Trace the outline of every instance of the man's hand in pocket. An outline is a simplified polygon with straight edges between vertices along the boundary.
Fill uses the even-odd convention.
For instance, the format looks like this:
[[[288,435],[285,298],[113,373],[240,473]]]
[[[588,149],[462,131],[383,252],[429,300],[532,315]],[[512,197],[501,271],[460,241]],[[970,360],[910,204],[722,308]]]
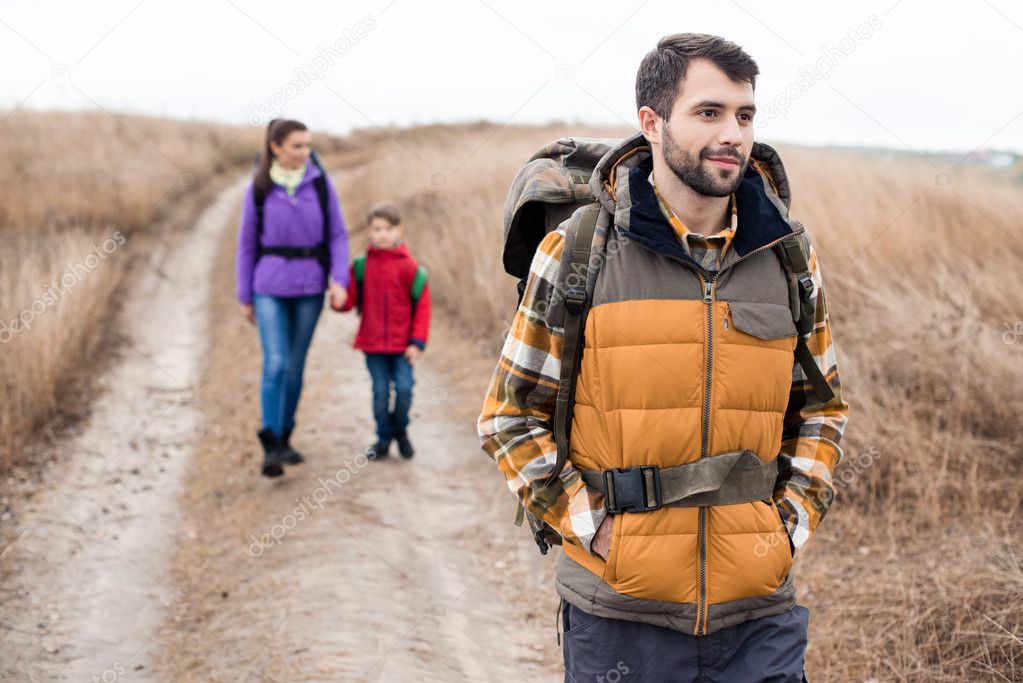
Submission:
[[[613,515],[609,514],[606,515],[591,542],[591,550],[605,561],[607,561],[609,552]]]

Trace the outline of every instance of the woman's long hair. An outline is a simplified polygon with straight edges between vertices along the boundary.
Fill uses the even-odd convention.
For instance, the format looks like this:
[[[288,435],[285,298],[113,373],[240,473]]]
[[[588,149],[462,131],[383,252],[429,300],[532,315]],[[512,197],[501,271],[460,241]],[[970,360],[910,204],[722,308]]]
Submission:
[[[259,163],[253,182],[255,189],[264,196],[271,191],[273,184],[270,174],[271,163],[274,158],[271,147],[271,142],[280,146],[293,131],[306,131],[307,127],[299,121],[286,119],[274,119],[269,122],[263,152],[260,156]]]

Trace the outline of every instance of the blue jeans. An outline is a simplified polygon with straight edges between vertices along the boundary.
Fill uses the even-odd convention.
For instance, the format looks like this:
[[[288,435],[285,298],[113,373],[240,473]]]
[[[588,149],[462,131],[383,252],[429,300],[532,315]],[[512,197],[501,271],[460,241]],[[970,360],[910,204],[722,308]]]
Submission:
[[[562,600],[563,649],[566,682],[607,681],[673,683],[770,681],[774,683],[802,683],[806,681],[803,669],[809,610],[798,603],[784,613],[756,618],[700,636],[642,623],[594,616]]]
[[[396,436],[404,433],[409,423],[409,411],[411,406],[414,381],[412,367],[401,353],[366,353],[366,363],[372,379],[372,391],[373,413],[377,428],[378,441],[389,443]],[[395,397],[393,410],[390,409],[391,382],[394,384]]]
[[[285,430],[294,428],[294,418],[302,387],[305,359],[323,304],[324,294],[294,297],[280,297],[254,293],[254,308],[264,356],[261,390],[262,423],[264,428],[269,428],[280,437]]]

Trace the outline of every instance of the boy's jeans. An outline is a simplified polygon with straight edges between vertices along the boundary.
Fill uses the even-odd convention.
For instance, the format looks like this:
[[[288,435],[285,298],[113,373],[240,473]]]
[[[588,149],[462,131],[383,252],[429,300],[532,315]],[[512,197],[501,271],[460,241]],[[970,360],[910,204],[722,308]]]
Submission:
[[[284,431],[294,427],[294,418],[302,388],[305,359],[324,301],[324,294],[295,297],[280,297],[254,293],[254,309],[264,356],[261,390],[263,428],[270,427],[277,436],[282,436]]]
[[[377,437],[380,442],[389,443],[395,437],[405,432],[409,422],[409,411],[411,406],[414,381],[412,367],[405,358],[403,353],[366,353],[366,361],[372,380],[373,412],[377,427]],[[390,385],[393,381],[395,396],[393,411],[389,410],[390,398]]]

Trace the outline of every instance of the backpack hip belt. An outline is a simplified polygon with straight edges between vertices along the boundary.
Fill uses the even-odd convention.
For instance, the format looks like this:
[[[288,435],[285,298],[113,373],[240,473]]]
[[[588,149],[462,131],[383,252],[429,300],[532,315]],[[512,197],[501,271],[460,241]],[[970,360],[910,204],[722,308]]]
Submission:
[[[261,246],[258,251],[260,256],[265,255],[274,255],[286,258],[315,258],[320,259],[328,255],[328,251],[326,245],[321,243],[311,247],[277,246]]]
[[[750,450],[739,450],[703,458],[686,464],[665,468],[649,465],[601,470],[581,470],[582,479],[589,486],[605,493],[605,509],[614,515],[624,512],[647,512],[666,507],[689,507],[727,505],[772,499],[778,473],[778,462],[774,460],[765,463]]]

